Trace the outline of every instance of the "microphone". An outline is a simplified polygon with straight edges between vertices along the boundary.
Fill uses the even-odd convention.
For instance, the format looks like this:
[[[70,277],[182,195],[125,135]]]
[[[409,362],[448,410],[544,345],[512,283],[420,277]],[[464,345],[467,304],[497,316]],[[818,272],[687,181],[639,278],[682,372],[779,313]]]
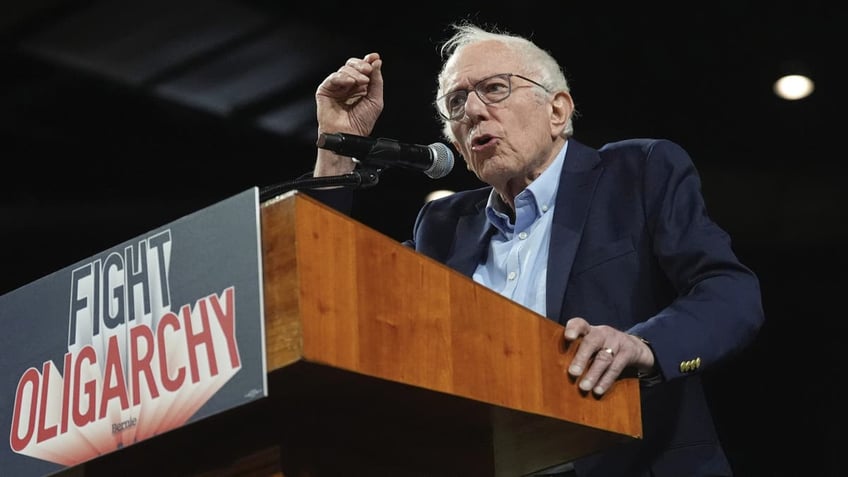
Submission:
[[[341,155],[355,158],[361,163],[389,167],[395,166],[423,172],[430,178],[439,179],[451,172],[454,164],[454,157],[452,151],[443,143],[434,143],[427,146],[401,143],[395,140],[383,138],[372,138],[343,133],[321,133],[316,144],[320,148],[330,150]]]

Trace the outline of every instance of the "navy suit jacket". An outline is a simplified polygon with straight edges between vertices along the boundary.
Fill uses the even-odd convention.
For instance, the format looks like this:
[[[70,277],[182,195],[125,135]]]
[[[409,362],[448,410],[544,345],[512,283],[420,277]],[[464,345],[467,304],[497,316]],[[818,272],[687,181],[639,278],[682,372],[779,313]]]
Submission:
[[[606,324],[649,340],[664,382],[642,389],[643,439],[574,462],[579,476],[631,476],[684,477],[733,475],[717,436],[699,373],[737,353],[752,341],[764,320],[758,278],[736,258],[728,235],[709,218],[702,196],[700,178],[689,155],[679,146],[667,140],[635,139],[608,144],[597,150],[570,138],[556,198],[547,270],[546,317],[563,324],[571,317],[580,316],[595,325]],[[428,203],[419,212],[408,246],[469,276],[486,257],[493,229],[484,212],[491,186],[457,193]]]

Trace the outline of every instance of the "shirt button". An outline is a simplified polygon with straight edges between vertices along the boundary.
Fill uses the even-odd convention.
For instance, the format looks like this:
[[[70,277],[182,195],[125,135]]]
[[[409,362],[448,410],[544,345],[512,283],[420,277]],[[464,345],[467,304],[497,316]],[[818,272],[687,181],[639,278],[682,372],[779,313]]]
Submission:
[[[523,240],[527,238],[527,233],[525,232],[520,232],[518,236],[520,240]]]
[[[513,272],[509,272],[508,276],[508,280],[514,280],[516,277],[516,272],[512,271]]]
[[[541,209],[544,213],[545,212],[548,210],[548,205],[542,205]]]

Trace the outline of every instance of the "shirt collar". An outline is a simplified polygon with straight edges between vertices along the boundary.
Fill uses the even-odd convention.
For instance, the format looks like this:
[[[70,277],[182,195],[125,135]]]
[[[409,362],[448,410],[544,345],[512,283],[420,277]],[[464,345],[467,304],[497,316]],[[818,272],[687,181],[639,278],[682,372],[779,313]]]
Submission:
[[[515,224],[510,223],[509,216],[505,211],[508,206],[500,198],[496,190],[491,190],[486,207],[486,214],[489,221],[502,233],[506,235],[513,233],[516,229],[523,230],[531,224],[543,214],[552,210],[554,205],[560,177],[565,158],[568,143],[567,140],[552,163],[540,175],[515,197],[516,215]]]

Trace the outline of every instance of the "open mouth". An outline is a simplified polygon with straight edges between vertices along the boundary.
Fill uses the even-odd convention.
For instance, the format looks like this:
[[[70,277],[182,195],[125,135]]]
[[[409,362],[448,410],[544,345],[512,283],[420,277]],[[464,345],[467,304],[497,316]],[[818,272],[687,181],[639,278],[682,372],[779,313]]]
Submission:
[[[487,145],[494,144],[496,140],[496,137],[486,134],[473,138],[472,143],[472,149],[475,150],[481,149],[487,146]]]

